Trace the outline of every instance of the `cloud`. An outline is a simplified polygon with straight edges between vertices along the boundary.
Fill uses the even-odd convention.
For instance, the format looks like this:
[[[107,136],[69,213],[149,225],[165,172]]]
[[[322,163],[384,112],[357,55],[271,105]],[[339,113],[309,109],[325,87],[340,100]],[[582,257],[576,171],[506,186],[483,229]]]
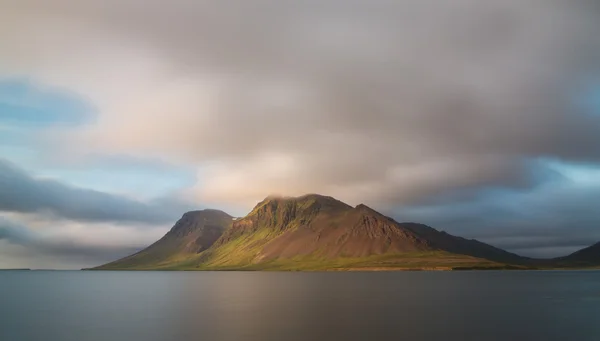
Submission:
[[[72,187],[53,180],[35,178],[5,160],[0,160],[0,210],[10,212],[33,213],[48,213],[59,218],[79,221],[100,222],[133,222],[156,223],[170,223],[183,212],[189,210],[190,206],[175,198],[159,198],[151,202],[141,202],[121,196],[82,188]]]
[[[0,125],[34,127],[46,127],[57,124],[69,125],[73,126],[87,122],[93,119],[94,115],[94,110],[89,103],[67,91],[59,91],[59,90],[41,86],[30,81],[12,79],[8,80],[0,80]]]
[[[57,1],[50,7],[41,1],[22,1],[2,17],[12,35],[3,38],[9,70],[35,73],[41,78],[82,91],[100,108],[98,121],[84,130],[59,133],[64,143],[85,148],[154,155],[201,165],[207,187],[199,187],[200,198],[254,201],[276,190],[284,193],[326,192],[350,201],[409,203],[463,187],[494,186],[506,187],[523,186],[531,158],[548,157],[571,161],[600,161],[600,116],[589,115],[573,103],[573,95],[584,89],[600,69],[598,5],[588,0],[428,1],[421,0],[352,2],[332,0],[322,2],[262,1],[189,2],[176,0],[165,6],[159,2],[121,1]]]
[[[87,1],[75,0],[19,0],[0,12],[1,75],[29,78],[75,92],[95,106],[97,118],[83,126],[47,129],[39,134],[47,154],[66,160],[71,155],[128,155],[197,169],[198,184],[192,189],[199,201],[221,205],[240,204],[247,208],[270,193],[293,195],[315,192],[332,195],[352,204],[363,202],[393,212],[397,209],[436,227],[492,240],[511,228],[517,234],[528,228],[537,235],[567,231],[575,219],[590,242],[598,220],[587,200],[597,200],[596,193],[553,174],[546,159],[570,164],[585,163],[597,168],[600,160],[600,117],[595,98],[600,80],[600,6],[593,0],[482,0],[318,1],[233,0],[194,2],[187,1],[127,0]],[[11,170],[16,179],[64,199],[51,201],[16,190],[18,202],[0,198],[1,206],[28,212],[43,209],[77,220],[165,220],[158,205],[70,187]]]
[[[13,222],[0,217],[0,240],[6,240],[12,243],[17,244],[26,244],[30,242],[34,239],[28,231],[23,227]]]
[[[99,265],[137,252],[161,237],[167,231],[167,226],[155,226],[144,224],[117,225],[109,223],[93,223],[87,222],[81,223],[70,221],[50,221],[42,216],[34,214],[9,213],[0,218],[0,268],[7,267],[48,268],[75,269]]]

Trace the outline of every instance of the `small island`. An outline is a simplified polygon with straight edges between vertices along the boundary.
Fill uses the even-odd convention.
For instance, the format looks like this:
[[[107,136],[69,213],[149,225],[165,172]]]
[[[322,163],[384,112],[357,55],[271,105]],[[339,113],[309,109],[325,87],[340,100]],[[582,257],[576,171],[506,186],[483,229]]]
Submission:
[[[255,271],[259,270],[290,271],[396,271],[503,270],[562,269],[592,268],[600,266],[600,243],[594,245],[565,257],[544,260],[524,257],[476,240],[458,237],[422,224],[409,222],[400,223],[362,204],[354,207],[328,196],[311,194],[298,197],[268,197],[256,205],[248,215],[242,218],[235,218],[220,210],[209,209],[185,213],[166,235],[145,249],[132,255],[98,267],[84,270],[234,270]]]

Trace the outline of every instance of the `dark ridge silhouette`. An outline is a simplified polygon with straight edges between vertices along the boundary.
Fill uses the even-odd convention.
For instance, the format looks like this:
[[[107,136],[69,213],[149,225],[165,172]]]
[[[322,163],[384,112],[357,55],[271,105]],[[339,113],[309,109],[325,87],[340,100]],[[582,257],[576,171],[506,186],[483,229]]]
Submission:
[[[582,267],[593,266],[600,266],[600,242],[588,247],[575,252],[567,256],[563,257],[556,258],[552,261],[558,265],[567,267],[572,266],[578,266]]]

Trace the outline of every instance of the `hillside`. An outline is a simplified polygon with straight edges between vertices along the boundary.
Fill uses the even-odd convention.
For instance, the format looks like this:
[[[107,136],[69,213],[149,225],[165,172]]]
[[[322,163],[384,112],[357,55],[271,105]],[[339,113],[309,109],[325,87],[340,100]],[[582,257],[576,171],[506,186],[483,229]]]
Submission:
[[[582,249],[571,254],[567,256],[554,259],[553,261],[557,266],[578,267],[595,267],[600,266],[600,242],[589,247]]]
[[[511,264],[524,264],[529,263],[530,259],[503,250],[473,239],[467,239],[462,237],[454,236],[445,232],[437,230],[426,225],[413,223],[402,223],[398,225],[411,230],[429,241],[431,245],[438,249],[444,250],[448,252],[466,255],[491,260],[497,262]]]
[[[101,269],[149,269],[158,268],[178,262],[194,256],[204,251],[214,244],[214,243],[232,223],[233,218],[226,213],[218,210],[203,210],[187,212],[181,217],[166,235],[153,244],[141,251],[132,255],[108,264],[98,267]]]

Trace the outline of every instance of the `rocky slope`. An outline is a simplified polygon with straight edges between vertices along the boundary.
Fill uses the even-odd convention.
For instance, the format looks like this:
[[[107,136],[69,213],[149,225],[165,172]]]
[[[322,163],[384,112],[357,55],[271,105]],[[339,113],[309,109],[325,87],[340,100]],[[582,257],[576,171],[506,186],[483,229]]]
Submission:
[[[400,227],[392,220],[363,205],[354,208],[333,198],[316,195],[308,195],[297,198],[268,198],[256,206],[246,217],[235,222],[209,250],[203,259],[204,263],[222,266],[237,266],[272,262],[273,261],[307,257],[324,261],[342,258],[357,258],[389,254],[413,253],[434,250],[425,239],[410,230]]]

